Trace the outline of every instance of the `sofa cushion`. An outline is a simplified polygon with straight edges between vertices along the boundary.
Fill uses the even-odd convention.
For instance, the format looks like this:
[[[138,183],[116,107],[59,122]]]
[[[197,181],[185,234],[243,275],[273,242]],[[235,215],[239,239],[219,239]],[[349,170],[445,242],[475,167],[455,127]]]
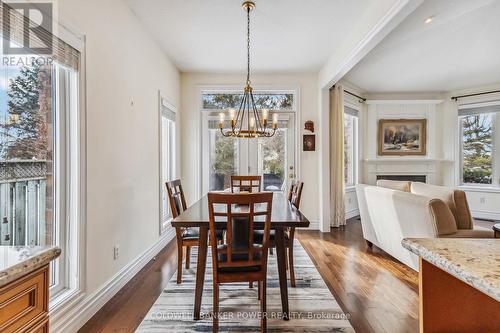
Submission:
[[[436,232],[439,237],[455,234],[457,232],[457,228],[453,214],[448,206],[443,200],[439,199],[432,199],[429,203],[429,207],[432,216],[434,220],[435,225],[437,229]]]
[[[494,233],[492,229],[489,229],[477,226],[474,226],[474,229],[468,230],[457,230],[457,232],[453,234],[443,236],[443,237],[450,238],[494,238]]]
[[[411,185],[411,193],[415,194],[443,200],[447,204],[455,218],[457,229],[472,229],[473,225],[473,220],[468,205],[465,193],[460,190],[456,190],[441,186],[436,186],[417,182],[413,182]]]
[[[379,187],[389,188],[389,189],[402,191],[405,192],[410,192],[411,188],[411,182],[407,181],[403,181],[383,180],[377,180],[376,185]]]

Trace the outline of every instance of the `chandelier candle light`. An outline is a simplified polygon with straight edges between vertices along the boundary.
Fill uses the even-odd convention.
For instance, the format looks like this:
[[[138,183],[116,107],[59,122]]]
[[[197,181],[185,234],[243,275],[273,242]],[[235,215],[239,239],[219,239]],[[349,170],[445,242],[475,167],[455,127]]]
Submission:
[[[224,129],[226,113],[222,112],[219,115],[219,127],[223,136],[228,137],[248,138],[271,137],[275,134],[278,122],[278,114],[273,112],[272,119],[272,124],[269,128],[269,109],[261,109],[260,116],[255,103],[250,78],[250,11],[255,8],[255,3],[251,1],[246,1],[241,5],[247,14],[247,77],[243,95],[238,111],[234,109],[229,109],[228,111],[231,129]],[[244,121],[246,124],[246,128],[244,128]]]

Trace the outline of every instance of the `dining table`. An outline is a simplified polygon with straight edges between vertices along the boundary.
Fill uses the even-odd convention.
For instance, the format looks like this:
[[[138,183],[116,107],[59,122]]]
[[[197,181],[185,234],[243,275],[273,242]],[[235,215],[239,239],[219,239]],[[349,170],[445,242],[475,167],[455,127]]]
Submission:
[[[290,312],[289,308],[288,299],[286,264],[286,254],[285,231],[287,228],[296,227],[304,228],[309,227],[310,222],[295,206],[291,204],[283,193],[274,191],[273,196],[271,222],[271,229],[275,231],[276,256],[277,258],[280,292],[282,308],[282,318],[288,321]],[[199,237],[196,276],[194,312],[194,319],[198,321],[201,317],[200,313],[201,307],[205,276],[208,242],[209,221],[208,204],[207,196],[206,195],[185,210],[172,221],[172,227],[189,228],[199,228]],[[216,228],[221,230],[226,228],[226,222],[220,221],[216,221]],[[256,220],[254,226],[257,229],[264,229],[264,221]]]

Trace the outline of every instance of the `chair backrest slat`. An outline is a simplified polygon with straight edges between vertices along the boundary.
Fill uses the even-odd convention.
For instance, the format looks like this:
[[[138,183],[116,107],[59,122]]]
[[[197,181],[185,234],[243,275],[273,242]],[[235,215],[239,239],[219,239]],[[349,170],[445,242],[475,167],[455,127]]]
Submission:
[[[175,218],[179,215],[185,210],[187,209],[187,206],[182,186],[180,179],[177,179],[172,181],[166,182],[166,185],[168,196],[173,218]]]
[[[231,176],[231,192],[235,193],[235,188],[237,188],[239,193],[244,191],[253,193],[261,191],[261,186],[262,176]]]
[[[215,268],[228,267],[234,267],[267,265],[267,251],[269,247],[269,237],[271,225],[272,202],[273,192],[267,193],[208,193],[208,197],[210,229],[210,242],[212,249],[213,264]],[[254,244],[255,216],[261,217],[258,222],[264,222],[264,236],[262,244]],[[217,224],[226,222],[226,238],[223,244],[218,243],[215,233],[217,229]]]

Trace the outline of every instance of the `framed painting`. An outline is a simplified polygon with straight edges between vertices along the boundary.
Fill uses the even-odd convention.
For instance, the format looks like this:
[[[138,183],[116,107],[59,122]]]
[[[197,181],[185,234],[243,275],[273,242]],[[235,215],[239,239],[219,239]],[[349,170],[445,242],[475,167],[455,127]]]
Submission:
[[[312,135],[303,135],[303,151],[315,151],[315,136],[314,134]]]
[[[378,155],[382,156],[399,155],[397,156],[414,155],[426,155],[426,133],[427,119],[379,119],[378,138]]]

